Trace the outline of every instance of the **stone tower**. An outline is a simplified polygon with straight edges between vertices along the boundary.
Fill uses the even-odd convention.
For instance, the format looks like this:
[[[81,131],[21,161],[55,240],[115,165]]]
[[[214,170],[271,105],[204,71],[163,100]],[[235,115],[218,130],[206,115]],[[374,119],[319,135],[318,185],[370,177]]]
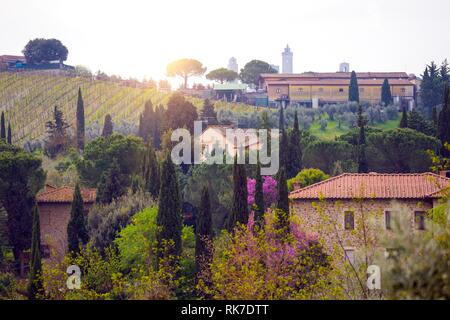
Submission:
[[[229,60],[228,65],[228,69],[237,73],[239,72],[238,67],[237,61],[235,57],[231,57]]]
[[[293,54],[290,49],[288,44],[282,53],[282,73],[289,73],[289,74],[293,73]]]

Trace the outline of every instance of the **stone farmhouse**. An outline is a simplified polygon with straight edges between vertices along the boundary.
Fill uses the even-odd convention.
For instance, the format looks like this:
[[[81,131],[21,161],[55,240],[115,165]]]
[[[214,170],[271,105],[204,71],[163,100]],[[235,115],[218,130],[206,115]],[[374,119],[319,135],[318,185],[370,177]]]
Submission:
[[[44,191],[37,195],[37,199],[40,215],[41,241],[42,241],[43,257],[48,259],[50,252],[55,253],[57,257],[63,256],[67,251],[67,226],[70,219],[71,205],[75,188],[66,186],[58,188],[47,184]],[[82,189],[81,192],[84,203],[84,209],[86,216],[96,199],[96,189]]]
[[[427,211],[435,206],[444,193],[446,188],[450,186],[450,180],[444,175],[437,175],[432,173],[410,174],[388,174],[374,173],[362,174],[346,173],[312,185],[292,191],[289,196],[293,213],[299,215],[306,231],[315,233],[325,244],[326,250],[332,251],[338,243],[340,253],[354,263],[358,251],[369,241],[385,254],[396,248],[382,247],[379,242],[380,236],[384,234],[388,236],[392,231],[394,215],[407,215],[406,219],[410,221],[411,232],[420,233],[427,228]]]

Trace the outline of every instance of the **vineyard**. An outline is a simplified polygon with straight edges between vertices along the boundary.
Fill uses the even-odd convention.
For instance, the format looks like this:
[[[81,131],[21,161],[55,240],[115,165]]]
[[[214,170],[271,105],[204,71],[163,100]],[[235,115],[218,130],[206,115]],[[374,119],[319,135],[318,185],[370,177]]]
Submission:
[[[171,94],[159,91],[154,88],[135,88],[112,82],[45,72],[23,72],[19,73],[3,72],[0,76],[0,111],[4,111],[6,120],[10,122],[13,130],[13,142],[21,145],[24,141],[42,138],[45,132],[45,123],[51,119],[54,106],[58,106],[63,112],[68,123],[73,126],[75,122],[75,116],[78,87],[82,90],[85,108],[86,124],[96,121],[102,124],[105,115],[109,113],[115,119],[122,119],[136,123],[139,115],[143,108],[145,101],[150,99],[154,105],[161,104],[166,105]],[[203,102],[199,99],[189,98],[197,107],[201,107]]]

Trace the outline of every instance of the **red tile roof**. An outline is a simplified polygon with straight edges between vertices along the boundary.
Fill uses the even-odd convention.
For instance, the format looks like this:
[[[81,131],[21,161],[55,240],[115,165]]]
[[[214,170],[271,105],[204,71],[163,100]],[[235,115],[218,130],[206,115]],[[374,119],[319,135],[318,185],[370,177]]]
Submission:
[[[58,188],[49,188],[43,192],[37,195],[37,203],[71,203],[73,199],[74,187],[65,186]],[[96,189],[81,189],[82,196],[85,203],[91,203],[95,202],[96,198]]]
[[[432,173],[410,174],[383,174],[379,173],[357,174],[346,173],[298,190],[291,192],[289,197],[292,199],[318,199],[322,197],[326,199],[350,199],[361,198],[384,199],[416,199],[439,198],[444,188],[450,186],[450,179]]]
[[[322,85],[320,86],[334,85],[349,86],[350,82],[350,79],[315,79],[297,80],[295,79],[290,81],[276,80],[272,80],[270,79],[266,81],[266,84],[271,85],[290,85],[311,86],[315,86]],[[362,79],[358,81],[358,85],[367,86],[381,86],[385,80],[382,79]],[[388,81],[390,85],[414,86],[415,85],[408,80],[404,79],[392,79]]]
[[[281,79],[285,78],[314,79],[351,79],[351,72],[330,72],[326,73],[314,72],[304,72],[306,73],[292,74],[266,73],[261,74],[261,78],[266,79]],[[356,74],[358,79],[380,79],[384,80],[385,78],[392,79],[408,79],[409,75],[404,72],[358,72]]]

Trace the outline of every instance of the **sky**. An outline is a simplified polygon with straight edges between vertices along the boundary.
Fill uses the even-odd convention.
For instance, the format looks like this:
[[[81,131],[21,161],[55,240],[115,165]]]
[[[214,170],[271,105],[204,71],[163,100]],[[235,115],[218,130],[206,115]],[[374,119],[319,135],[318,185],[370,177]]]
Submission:
[[[448,37],[450,29],[450,1],[446,0],[223,0],[129,0],[125,1],[111,0],[1,0],[0,11],[0,54],[19,54],[31,38],[58,38],[70,49],[67,64],[88,66],[93,72],[99,70],[124,77],[166,79],[166,64],[180,58],[194,58],[200,61],[210,70],[226,66],[230,57],[235,56],[241,69],[249,60],[258,59],[281,66],[281,52],[288,43],[294,54],[294,72],[314,71],[319,72],[337,71],[341,62],[348,62],[352,71],[403,71],[420,75],[426,64],[433,60],[439,63],[450,55],[450,42]],[[194,79],[195,82],[206,82],[201,79]]]

